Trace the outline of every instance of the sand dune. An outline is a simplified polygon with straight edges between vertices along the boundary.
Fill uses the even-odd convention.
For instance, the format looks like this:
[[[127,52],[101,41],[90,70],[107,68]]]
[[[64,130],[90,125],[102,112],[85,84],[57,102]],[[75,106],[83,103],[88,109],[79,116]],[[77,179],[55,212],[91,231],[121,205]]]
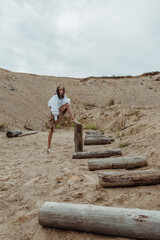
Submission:
[[[54,201],[80,203],[87,203],[105,206],[136,208],[160,210],[160,203],[159,199],[160,185],[103,189],[99,185],[97,173],[88,171],[87,159],[72,159],[72,154],[74,151],[74,144],[73,139],[74,131],[73,127],[62,127],[62,129],[57,129],[53,137],[52,146],[52,150],[50,154],[46,153],[48,130],[43,131],[47,121],[47,117],[43,110],[48,111],[47,103],[49,99],[55,91],[57,85],[62,83],[66,86],[67,96],[71,98],[73,110],[77,118],[84,122],[84,126],[94,123],[98,129],[102,129],[106,136],[111,136],[115,138],[115,142],[110,145],[98,146],[84,146],[84,151],[95,150],[116,149],[120,143],[129,143],[129,145],[121,149],[123,156],[132,156],[145,155],[148,161],[148,166],[142,169],[160,169],[160,163],[159,159],[160,153],[160,91],[159,73],[149,73],[145,75],[135,77],[109,78],[100,78],[92,77],[85,79],[61,78],[20,73],[15,73],[2,69],[0,71],[0,122],[1,130],[11,129],[20,129],[24,132],[27,131],[24,127],[27,121],[32,129],[38,129],[38,134],[17,138],[7,139],[6,132],[0,131],[0,143],[1,147],[0,168],[0,239],[5,240],[28,240],[73,239],[77,240],[86,239],[90,240],[115,239],[121,240],[126,238],[105,236],[55,229],[46,229],[41,227],[38,223],[38,213],[41,206],[45,201]],[[124,131],[119,129],[132,123],[134,123],[131,127],[127,127]]]

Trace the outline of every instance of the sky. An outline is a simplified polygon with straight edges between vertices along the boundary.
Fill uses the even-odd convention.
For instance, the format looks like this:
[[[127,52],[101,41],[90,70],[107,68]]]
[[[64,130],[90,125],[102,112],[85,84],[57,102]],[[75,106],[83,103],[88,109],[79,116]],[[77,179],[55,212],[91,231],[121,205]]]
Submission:
[[[16,72],[21,72],[38,74],[43,75],[58,76],[75,77],[79,78],[93,76],[114,76],[139,75],[147,72],[160,71],[160,16],[159,12],[160,6],[160,0],[46,0],[0,0],[0,68],[4,68]]]

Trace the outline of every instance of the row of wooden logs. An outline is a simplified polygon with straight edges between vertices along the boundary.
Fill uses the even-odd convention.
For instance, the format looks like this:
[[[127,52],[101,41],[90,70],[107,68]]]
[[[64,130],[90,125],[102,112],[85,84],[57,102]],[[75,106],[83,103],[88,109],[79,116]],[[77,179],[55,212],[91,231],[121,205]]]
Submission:
[[[88,160],[88,168],[92,171],[96,170],[113,169],[132,169],[147,166],[147,162],[146,157],[142,156],[130,157],[110,158],[108,157],[122,155],[121,149],[115,149],[111,150],[88,152],[75,152],[73,155],[73,159],[78,159],[91,158],[93,159]],[[99,182],[102,187],[112,187],[133,186],[143,185],[160,184],[160,171],[156,170],[141,170],[137,171],[105,172],[98,172]],[[110,143],[115,140],[111,138],[106,138],[102,132],[87,131],[84,141],[89,141],[89,144],[100,144],[100,140],[107,139],[105,144]]]
[[[141,239],[160,239],[160,211],[135,209],[107,207],[85,204],[59,203],[53,202],[45,202],[42,206],[39,213],[38,220],[41,225],[45,227],[52,227],[66,229],[70,229],[79,231],[96,233]],[[121,150],[117,149],[113,150],[87,152],[83,152],[83,142],[81,133],[82,127],[75,127],[75,133],[77,133],[78,138],[75,139],[75,150],[78,149],[73,155],[73,159],[79,159],[90,158],[88,161],[88,167],[90,171],[105,169],[116,169],[123,168],[130,169],[147,166],[146,158],[142,156],[132,157],[125,157],[107,158],[109,157],[122,155]],[[160,183],[160,172],[155,170],[145,170],[141,171],[99,172],[98,175],[101,186],[106,187],[115,187],[154,184]],[[85,145],[96,144],[107,144],[115,140],[106,140],[104,136],[100,133],[91,133],[85,138],[84,143]]]
[[[97,145],[112,144],[110,143],[115,141],[115,139],[106,137],[105,136],[103,132],[99,131],[94,132],[90,131],[86,131],[86,135],[84,141],[84,145]]]
[[[86,145],[99,145],[110,144],[115,141],[113,138],[109,138],[105,137],[104,133],[100,131],[92,132],[94,131],[86,131],[86,135],[84,141],[83,140],[83,126],[80,124],[78,124],[74,129],[74,136],[75,148],[75,152],[83,152],[83,144]]]

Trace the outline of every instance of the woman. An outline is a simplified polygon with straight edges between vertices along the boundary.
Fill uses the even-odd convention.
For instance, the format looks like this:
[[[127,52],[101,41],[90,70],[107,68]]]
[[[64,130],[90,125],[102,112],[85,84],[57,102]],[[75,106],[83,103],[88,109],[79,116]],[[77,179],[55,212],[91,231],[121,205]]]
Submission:
[[[70,99],[68,98],[67,97],[65,93],[65,89],[63,85],[61,85],[57,87],[57,89],[56,94],[49,100],[48,104],[49,108],[50,106],[51,112],[49,119],[49,129],[50,129],[48,137],[48,147],[47,151],[49,154],[50,149],[53,132],[55,131],[55,125],[62,122],[63,120],[63,115],[66,113],[67,109],[69,114],[70,114],[72,121],[72,122],[77,124],[79,123],[75,118],[71,110],[70,105]]]

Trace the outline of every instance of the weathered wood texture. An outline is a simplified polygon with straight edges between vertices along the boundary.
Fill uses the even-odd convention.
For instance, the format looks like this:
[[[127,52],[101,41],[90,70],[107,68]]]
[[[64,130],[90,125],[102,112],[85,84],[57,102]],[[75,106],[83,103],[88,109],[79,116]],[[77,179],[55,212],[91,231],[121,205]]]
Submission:
[[[105,134],[101,131],[98,131],[88,130],[84,132],[87,134],[99,135],[103,135]]]
[[[87,139],[106,139],[106,138],[110,140],[112,142],[116,141],[115,140],[114,138],[108,138],[104,136],[100,136],[96,135],[98,136],[88,135],[84,138]]]
[[[120,155],[122,154],[120,149],[116,149],[114,150],[108,150],[102,151],[86,152],[77,152],[73,154],[72,158],[75,159],[91,158],[95,158],[108,157],[116,155]]]
[[[150,185],[159,184],[160,182],[160,170],[139,170],[137,171],[132,171],[114,172],[110,172],[108,173],[104,172],[98,173],[99,181],[101,186],[106,187],[112,187],[131,186],[146,185]]]
[[[74,129],[74,136],[75,148],[75,152],[79,152],[83,151],[83,125],[81,124],[75,124]]]
[[[21,137],[30,135],[38,133],[38,131],[32,131],[24,133],[23,133],[17,137]]]
[[[9,138],[16,137],[22,134],[22,131],[20,130],[15,130],[13,131],[8,131],[6,134],[7,137]]]
[[[63,229],[75,230],[94,233],[107,234],[117,236],[141,239],[146,239],[153,240],[151,239],[160,240],[160,211],[147,210],[137,209],[117,208],[113,207],[107,207],[85,204],[60,203],[52,202],[45,202],[42,206],[40,210],[38,218],[39,224],[45,227],[51,227]]]
[[[85,138],[102,138],[106,136],[103,134],[87,134],[86,133]]]
[[[94,159],[88,160],[88,166],[89,170],[109,169],[124,168],[129,169],[136,168],[144,166],[148,165],[147,164],[147,162],[146,157],[142,156],[137,156],[135,157],[127,157],[117,158],[99,159]]]
[[[8,138],[17,137],[21,137],[34,134],[39,132],[37,131],[32,131],[24,133],[23,134],[21,130],[13,130],[15,131],[10,131],[6,133],[6,135]]]
[[[84,139],[84,145],[99,145],[97,144],[101,145],[106,144],[111,144],[111,139],[103,137],[104,138],[88,138]]]

